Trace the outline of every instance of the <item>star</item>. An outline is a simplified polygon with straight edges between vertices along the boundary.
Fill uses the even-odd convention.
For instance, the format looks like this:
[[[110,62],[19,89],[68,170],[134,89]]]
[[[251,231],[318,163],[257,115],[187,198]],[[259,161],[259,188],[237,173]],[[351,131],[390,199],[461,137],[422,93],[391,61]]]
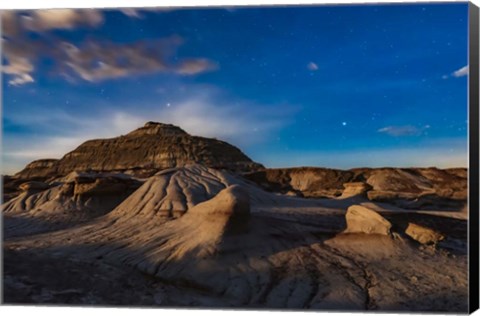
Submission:
[[[347,125],[347,122],[342,122],[342,125],[345,126]]]
[[[166,106],[169,107],[172,105],[169,103],[167,103]]]

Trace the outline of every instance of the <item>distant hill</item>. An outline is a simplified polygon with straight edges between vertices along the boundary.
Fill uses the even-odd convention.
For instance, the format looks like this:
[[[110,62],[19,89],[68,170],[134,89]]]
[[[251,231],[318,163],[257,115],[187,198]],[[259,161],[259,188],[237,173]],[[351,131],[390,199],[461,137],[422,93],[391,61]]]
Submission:
[[[225,169],[236,172],[241,172],[257,170],[264,167],[254,162],[236,147],[220,140],[189,135],[179,127],[173,125],[153,122],[148,122],[144,126],[124,135],[115,138],[90,140],[85,142],[59,160],[51,159],[44,159],[31,162],[13,177],[18,179],[37,178],[47,178],[67,175],[71,171],[120,172],[142,177],[148,177],[161,170],[174,167],[180,167],[190,163],[197,163],[217,169]]]

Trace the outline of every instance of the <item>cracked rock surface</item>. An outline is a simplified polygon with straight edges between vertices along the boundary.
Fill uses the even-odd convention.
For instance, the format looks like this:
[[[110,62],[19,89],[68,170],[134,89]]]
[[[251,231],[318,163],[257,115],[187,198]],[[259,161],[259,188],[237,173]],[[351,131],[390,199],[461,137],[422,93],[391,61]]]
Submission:
[[[282,308],[328,310],[437,311],[466,312],[468,292],[466,239],[467,219],[444,211],[407,210],[357,197],[341,199],[310,199],[267,192],[253,182],[227,171],[221,171],[197,164],[188,165],[161,171],[142,182],[127,177],[83,179],[71,182],[68,178],[27,197],[12,200],[3,205],[5,238],[4,245],[4,299],[5,303],[141,306],[189,306],[269,309]],[[423,245],[404,233],[409,222],[437,231],[446,237],[434,245]],[[345,230],[349,221],[347,208],[369,208],[365,219],[375,230]],[[119,183],[133,190],[110,208],[108,188],[120,189]],[[80,221],[73,221],[53,205],[66,203],[75,206],[69,214],[83,214]],[[76,202],[74,192],[88,196],[92,202]],[[391,234],[381,234],[387,227],[390,223]],[[63,186],[72,182],[73,188]],[[137,188],[126,186],[135,183]],[[99,210],[92,217],[92,210]]]

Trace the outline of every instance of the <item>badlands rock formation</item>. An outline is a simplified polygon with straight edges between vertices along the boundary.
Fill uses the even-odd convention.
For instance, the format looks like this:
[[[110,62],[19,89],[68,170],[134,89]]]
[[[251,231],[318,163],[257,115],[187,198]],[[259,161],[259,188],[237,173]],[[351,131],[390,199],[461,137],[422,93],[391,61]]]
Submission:
[[[148,122],[145,127],[118,138],[86,142],[60,160],[34,163],[14,177],[4,179],[8,186],[8,200],[2,206],[4,230],[4,302],[9,303],[219,307],[315,309],[466,312],[468,304],[467,212],[458,212],[456,203],[464,202],[466,189],[466,174],[463,169],[355,169],[347,171],[313,168],[281,169],[263,169],[234,147],[220,141],[190,136],[177,127]],[[244,176],[244,170],[257,170]]]
[[[59,160],[52,159],[35,161],[26,166],[26,168],[15,175],[16,178],[25,178],[40,177],[47,178],[53,176],[66,175],[72,171],[121,172],[143,177],[148,177],[161,170],[184,165],[188,163],[197,162],[210,167],[238,171],[249,171],[258,169],[263,166],[254,162],[237,148],[223,141],[190,135],[180,128],[174,125],[151,122],[147,122],[144,126],[125,135],[109,139],[89,140]]]
[[[285,193],[289,191],[299,191],[306,197],[331,197],[340,196],[344,189],[343,184],[350,181],[353,177],[353,173],[346,171],[322,168],[313,168],[303,167],[301,168],[273,169],[267,169],[249,173],[245,175],[247,179],[252,180],[266,189],[275,192]]]
[[[65,177],[57,180],[50,185],[42,182],[27,182],[20,185],[22,193],[2,205],[3,214],[5,219],[13,219],[4,228],[4,233],[6,237],[25,235],[68,227],[108,213],[140,186],[141,182],[129,177],[112,174],[83,174],[74,172]]]
[[[409,310],[462,311],[466,309],[467,285],[467,258],[459,247],[453,257],[448,247],[463,242],[454,234],[446,244],[438,243],[438,248],[420,248],[418,244],[402,237],[393,238],[387,235],[388,221],[383,219],[390,211],[381,215],[358,206],[350,208],[345,219],[345,200],[326,201],[272,194],[264,191],[238,175],[195,164],[159,172],[145,182],[110,212],[67,228],[52,225],[49,232],[7,238],[5,242],[6,264],[6,302],[127,304],[144,305],[275,308]],[[9,210],[4,222],[7,233],[21,214]],[[31,267],[39,262],[45,267],[42,274],[34,273]],[[448,224],[466,230],[465,221],[455,220]],[[66,185],[60,181],[58,185],[41,192],[59,190]],[[70,281],[52,282],[60,274]],[[27,212],[32,220],[43,212]],[[41,198],[38,205],[32,201],[34,209],[44,205]],[[351,217],[352,209],[361,211]],[[368,233],[377,232],[382,234],[365,234],[364,226]],[[349,234],[343,233],[346,226]]]
[[[339,170],[320,168],[304,168],[272,169],[265,169],[249,173],[244,176],[253,181],[267,190],[274,192],[285,193],[290,191],[297,192],[305,197],[316,198],[334,198],[338,197],[345,198],[366,194],[370,201],[385,202],[407,209],[427,209],[434,210],[438,209],[459,210],[463,208],[467,199],[467,176],[466,169],[457,168],[449,169],[425,168],[366,168],[346,170]]]
[[[340,198],[349,198],[359,196],[365,196],[367,192],[368,191],[372,189],[372,187],[366,183],[360,182],[346,182],[348,183],[343,183],[344,189]]]
[[[57,159],[41,159],[32,162],[27,165],[24,170],[20,171],[17,175],[18,178],[28,179],[35,178],[48,178],[57,175],[56,165],[58,161]]]

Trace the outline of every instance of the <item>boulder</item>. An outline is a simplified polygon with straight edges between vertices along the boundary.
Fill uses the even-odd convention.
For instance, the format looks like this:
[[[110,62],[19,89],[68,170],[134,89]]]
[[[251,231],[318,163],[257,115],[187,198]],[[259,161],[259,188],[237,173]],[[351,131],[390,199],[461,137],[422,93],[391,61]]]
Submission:
[[[353,205],[348,208],[346,215],[346,219],[347,227],[344,233],[360,233],[371,234],[390,235],[391,223],[379,214],[376,212],[363,206],[357,205]]]
[[[409,223],[405,233],[412,238],[422,244],[434,244],[444,239],[443,235],[431,229],[417,224],[411,223]]]

